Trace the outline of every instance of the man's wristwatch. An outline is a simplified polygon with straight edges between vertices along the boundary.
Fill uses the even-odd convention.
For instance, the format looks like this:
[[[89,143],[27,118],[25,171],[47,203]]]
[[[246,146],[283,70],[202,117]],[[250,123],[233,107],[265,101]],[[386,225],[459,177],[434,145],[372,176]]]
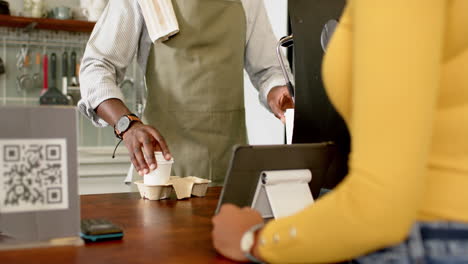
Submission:
[[[241,239],[241,250],[249,261],[256,263],[262,263],[262,262],[251,254],[253,247],[255,244],[255,233],[265,225],[261,223],[252,227],[244,233],[244,234]]]
[[[141,122],[141,120],[134,114],[129,114],[121,117],[117,122],[114,127],[114,132],[117,138],[121,139],[123,138],[123,134],[128,130],[133,122]]]

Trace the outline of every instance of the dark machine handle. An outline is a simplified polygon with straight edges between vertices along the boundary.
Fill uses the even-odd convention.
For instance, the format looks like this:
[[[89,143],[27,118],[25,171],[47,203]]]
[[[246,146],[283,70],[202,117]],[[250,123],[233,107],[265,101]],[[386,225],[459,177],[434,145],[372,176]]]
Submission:
[[[71,75],[72,77],[76,77],[76,56],[77,56],[75,51],[74,50],[71,54]]]
[[[57,78],[56,79],[57,69],[57,57],[55,53],[53,53],[52,52],[50,60],[51,59],[50,65],[51,67],[51,82],[50,87],[56,88],[56,84]]]
[[[64,52],[62,56],[62,77],[67,77],[68,75],[68,53],[66,52]]]

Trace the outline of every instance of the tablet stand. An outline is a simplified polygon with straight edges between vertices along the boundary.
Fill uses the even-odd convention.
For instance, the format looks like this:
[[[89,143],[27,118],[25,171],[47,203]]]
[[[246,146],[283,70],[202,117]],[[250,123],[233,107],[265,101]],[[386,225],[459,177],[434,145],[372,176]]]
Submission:
[[[255,195],[252,203],[252,207],[260,212],[264,218],[275,218],[275,219],[288,216],[298,212],[314,202],[308,183],[311,181],[312,177],[310,170],[307,169],[303,170],[289,170],[263,171],[260,176]]]

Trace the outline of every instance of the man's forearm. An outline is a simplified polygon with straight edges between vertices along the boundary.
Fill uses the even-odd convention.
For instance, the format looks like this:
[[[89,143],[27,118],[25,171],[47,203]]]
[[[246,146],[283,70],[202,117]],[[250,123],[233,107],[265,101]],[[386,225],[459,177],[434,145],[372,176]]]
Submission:
[[[120,118],[124,115],[130,114],[131,112],[121,100],[117,99],[110,99],[101,103],[95,110],[98,116],[104,120],[109,124],[112,126],[114,126]]]

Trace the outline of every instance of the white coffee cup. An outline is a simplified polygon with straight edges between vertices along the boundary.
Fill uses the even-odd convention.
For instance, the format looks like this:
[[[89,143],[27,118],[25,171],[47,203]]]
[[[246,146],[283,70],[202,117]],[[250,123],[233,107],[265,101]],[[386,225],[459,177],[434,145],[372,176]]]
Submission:
[[[147,185],[166,185],[168,182],[170,178],[171,170],[173,162],[174,164],[174,159],[167,161],[164,157],[161,152],[156,152],[155,155],[158,167],[154,170],[144,175],[144,184]]]

